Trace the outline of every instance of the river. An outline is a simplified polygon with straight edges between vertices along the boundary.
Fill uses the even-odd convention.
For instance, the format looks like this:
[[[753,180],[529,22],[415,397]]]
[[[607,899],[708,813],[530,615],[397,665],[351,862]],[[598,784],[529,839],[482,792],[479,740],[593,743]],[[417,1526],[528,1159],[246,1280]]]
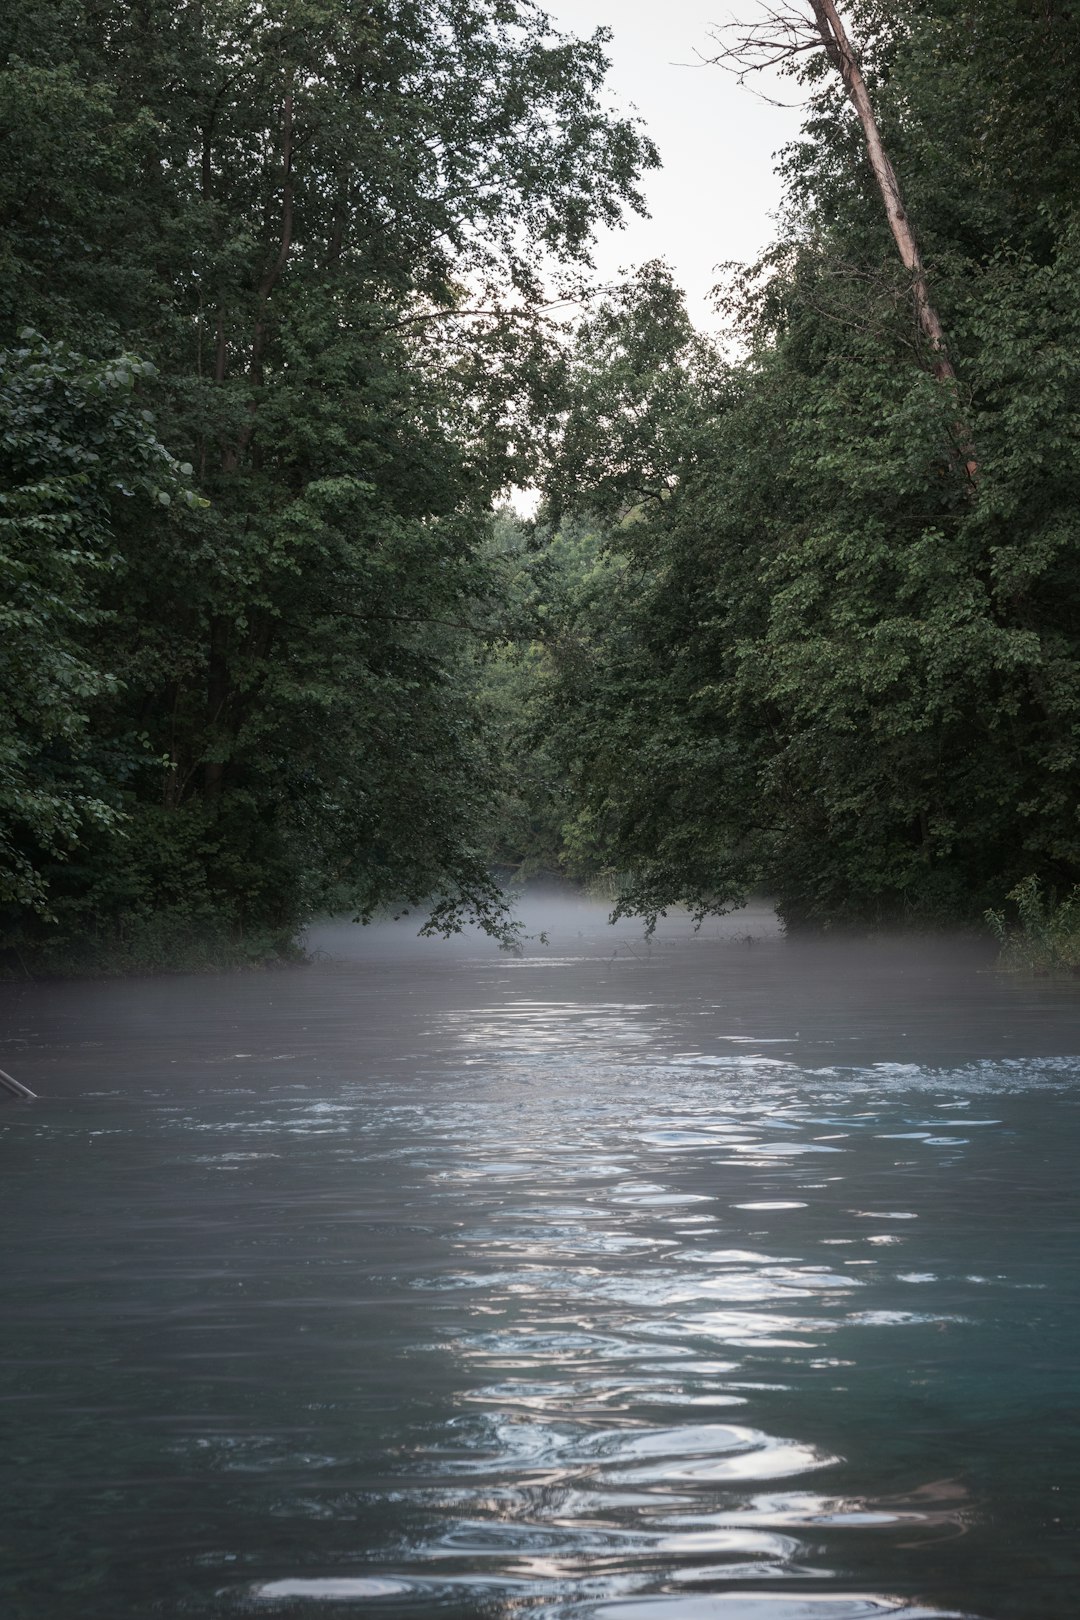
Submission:
[[[672,918],[651,941],[584,900],[530,901],[531,938],[518,959],[475,937],[418,942],[409,923],[315,929],[310,966],[264,973],[0,988],[0,1063],[40,1097],[0,1103],[3,1280],[0,1610],[8,1620],[325,1616],[330,1620],[931,1620],[1063,1620],[1080,1611],[1079,1288],[1080,1043],[1076,985],[999,976],[985,946],[965,940],[784,941],[763,911],[692,929]]]

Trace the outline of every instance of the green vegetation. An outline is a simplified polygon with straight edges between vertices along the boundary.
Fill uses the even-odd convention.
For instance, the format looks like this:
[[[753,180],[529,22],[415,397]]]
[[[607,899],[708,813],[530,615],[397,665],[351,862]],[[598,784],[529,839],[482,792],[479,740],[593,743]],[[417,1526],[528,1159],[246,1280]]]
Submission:
[[[1007,897],[1015,910],[1015,921],[1009,924],[1003,911],[987,911],[987,921],[1000,944],[1002,966],[1010,970],[1047,974],[1064,971],[1080,975],[1080,884],[1063,898],[1047,899],[1037,878],[1029,877],[1013,889]]]
[[[132,394],[136,377],[153,376],[154,367],[125,354],[110,362],[91,362],[60,345],[52,347],[31,328],[19,333],[20,346],[0,353],[0,567],[6,586],[0,617],[0,905],[47,913],[49,864],[77,850],[90,827],[105,835],[117,832],[118,814],[108,784],[127,775],[133,755],[106,761],[89,719],[92,705],[115,696],[117,682],[92,649],[101,632],[106,581],[121,565],[113,539],[113,510],[123,501],[133,501],[143,513],[180,497],[190,506],[201,504],[183,482],[191,467],[178,465],[154,436],[149,412],[137,409]]]
[[[429,904],[437,927],[470,917],[498,933],[507,911],[486,859],[497,771],[474,701],[475,649],[504,635],[507,591],[489,543],[493,498],[532,476],[531,424],[552,372],[542,305],[551,277],[568,285],[584,270],[592,228],[637,205],[637,176],[656,156],[633,124],[603,111],[604,40],[558,37],[528,0],[209,0],[181,8],[162,0],[56,0],[34,7],[1,0],[0,118],[9,158],[0,177],[3,512],[6,636],[0,651],[0,829],[6,871],[0,891],[0,942],[23,960],[49,965],[244,959],[288,952],[299,923],[317,907]]]
[[[1080,162],[1080,18],[1062,8],[937,0],[926,6],[845,5],[915,226],[959,382],[945,379],[920,330],[908,272],[898,258],[854,115],[822,51],[799,58],[813,96],[804,139],[785,155],[789,203],[782,237],[760,265],[730,277],[725,303],[734,342],[715,352],[687,328],[674,290],[654,271],[581,326],[574,363],[579,406],[566,418],[551,486],[552,511],[585,510],[603,520],[611,570],[602,602],[581,591],[577,624],[589,632],[554,652],[558,687],[548,712],[559,756],[615,868],[631,873],[620,903],[647,914],[680,902],[702,912],[735,905],[756,889],[776,896],[789,926],[978,921],[1031,874],[1049,891],[1068,892],[1080,873],[1080,644],[1080,212],[1070,177]]]
[[[726,276],[723,342],[696,333],[666,267],[651,264],[559,326],[545,301],[585,275],[591,231],[638,204],[637,179],[657,158],[636,126],[603,110],[604,39],[561,39],[527,0],[212,0],[198,6],[1,2],[0,122],[10,136],[0,188],[0,566],[6,581],[0,651],[0,945],[26,964],[168,965],[287,956],[300,923],[318,907],[426,906],[434,927],[508,929],[497,873],[558,872],[613,888],[623,911],[723,910],[766,891],[792,927],[994,921],[1022,956],[1071,964],[1080,873],[1080,15],[1032,0],[851,1],[842,7],[876,123],[857,113],[850,61],[813,31],[829,8],[813,3],[792,69],[810,99],[803,137],[782,158],[788,196],[778,241],[759,264]],[[499,505],[513,485],[543,488],[538,520],[524,525]],[[875,131],[891,158],[903,219],[871,158]]]

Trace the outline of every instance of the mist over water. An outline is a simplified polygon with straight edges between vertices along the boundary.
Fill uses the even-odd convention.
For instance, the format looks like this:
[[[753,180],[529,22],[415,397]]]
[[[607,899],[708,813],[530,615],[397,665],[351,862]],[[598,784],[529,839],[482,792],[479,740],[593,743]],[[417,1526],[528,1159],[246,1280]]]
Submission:
[[[998,976],[988,947],[970,940],[785,941],[764,909],[693,928],[671,917],[651,940],[588,900],[549,894],[522,904],[530,940],[516,959],[478,936],[418,941],[414,922],[312,929],[310,967],[272,973],[0,988],[0,1064],[41,1095],[36,1103],[0,1103],[0,1199],[4,1220],[2,1613],[23,1618],[267,1615],[477,1620],[938,1620],[1064,1620],[1080,1586],[1077,1254],[1080,1067],[1075,985]]]

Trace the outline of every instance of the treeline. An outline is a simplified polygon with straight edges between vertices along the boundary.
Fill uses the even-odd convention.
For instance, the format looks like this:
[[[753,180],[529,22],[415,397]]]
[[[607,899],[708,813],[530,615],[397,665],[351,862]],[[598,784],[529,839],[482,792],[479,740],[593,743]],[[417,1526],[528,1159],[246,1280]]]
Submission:
[[[506,909],[487,863],[497,772],[476,705],[475,649],[506,635],[506,561],[491,542],[494,497],[536,477],[539,420],[562,361],[547,340],[543,301],[580,279],[593,229],[640,205],[636,183],[656,154],[634,123],[604,110],[605,37],[561,38],[525,0],[45,0],[2,0],[0,254],[0,945],[24,963],[134,965],[265,956],[284,950],[313,909],[429,903],[443,926],[469,914],[498,931]]]
[[[581,324],[550,486],[549,517],[589,510],[607,560],[575,592],[545,663],[541,726],[571,788],[566,846],[575,859],[586,841],[623,880],[623,905],[648,913],[673,903],[704,910],[768,892],[790,925],[979,921],[1017,888],[1063,898],[1080,879],[1080,20],[1076,6],[1021,0],[928,0],[889,7],[858,0],[843,7],[952,363],[928,340],[912,269],[901,260],[840,64],[814,30],[822,5],[789,7],[804,22],[791,70],[811,98],[803,137],[783,155],[786,201],[779,239],[760,264],[725,280],[726,342],[711,346],[692,332],[663,269],[652,269]]]
[[[25,8],[0,0],[3,19],[0,451],[0,947],[25,962],[149,965],[280,953],[314,909],[427,905],[440,923],[507,923],[497,873],[549,869],[608,878],[626,910],[722,908],[764,891],[792,925],[979,920],[1018,887],[1051,901],[1080,880],[1080,14],[1051,0],[850,0],[842,12],[920,259],[902,259],[824,2],[791,0],[790,71],[809,103],[803,136],[782,157],[786,197],[777,240],[760,264],[724,275],[721,339],[695,332],[665,266],[650,265],[561,325],[549,301],[586,275],[591,232],[633,206],[655,151],[635,124],[605,110],[603,38],[560,39],[526,0],[94,1]],[[533,524],[497,509],[513,485],[544,492]],[[724,36],[742,68],[755,32]]]

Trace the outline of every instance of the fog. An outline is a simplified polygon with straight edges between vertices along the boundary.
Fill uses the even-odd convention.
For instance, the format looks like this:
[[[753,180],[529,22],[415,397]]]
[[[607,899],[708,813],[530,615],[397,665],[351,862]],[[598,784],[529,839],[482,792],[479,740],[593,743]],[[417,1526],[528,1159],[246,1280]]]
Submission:
[[[1080,1467],[1060,1428],[1076,1401],[1078,1072],[1071,987],[998,975],[986,943],[960,937],[785,938],[764,905],[702,925],[670,915],[653,935],[575,894],[532,891],[520,901],[526,937],[518,957],[479,934],[417,939],[418,920],[312,927],[307,965],[254,973],[2,987],[3,1065],[40,1097],[0,1102],[0,1206],[5,1224],[3,1372],[18,1447],[6,1451],[6,1591],[12,1616],[339,1615],[354,1620],[869,1620],[883,1616],[1061,1620],[1076,1588]]]

